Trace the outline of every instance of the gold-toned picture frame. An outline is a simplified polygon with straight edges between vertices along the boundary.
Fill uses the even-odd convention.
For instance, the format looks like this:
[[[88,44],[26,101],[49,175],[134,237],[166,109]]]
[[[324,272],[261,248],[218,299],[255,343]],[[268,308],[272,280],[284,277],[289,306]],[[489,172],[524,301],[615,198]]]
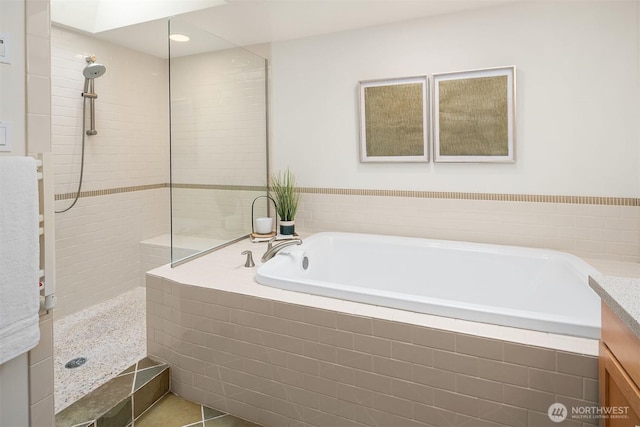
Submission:
[[[514,162],[515,130],[515,83],[516,73],[515,66],[437,74],[433,74],[433,150],[434,162]]]
[[[377,80],[359,81],[360,134],[360,162],[429,162],[428,138],[429,96],[427,75],[411,77]]]

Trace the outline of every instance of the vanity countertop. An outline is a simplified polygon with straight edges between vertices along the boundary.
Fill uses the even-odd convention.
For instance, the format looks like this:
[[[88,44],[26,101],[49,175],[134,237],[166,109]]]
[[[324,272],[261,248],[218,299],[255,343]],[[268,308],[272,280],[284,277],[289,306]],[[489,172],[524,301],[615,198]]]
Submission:
[[[640,338],[640,279],[633,277],[625,277],[605,275],[596,275],[589,278],[589,284],[601,298],[622,321]]]

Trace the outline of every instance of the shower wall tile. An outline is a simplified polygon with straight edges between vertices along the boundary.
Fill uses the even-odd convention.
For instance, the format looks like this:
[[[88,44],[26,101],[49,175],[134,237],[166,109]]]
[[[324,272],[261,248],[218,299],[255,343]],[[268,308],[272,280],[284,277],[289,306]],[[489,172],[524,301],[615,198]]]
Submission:
[[[331,189],[321,189],[316,192],[304,192],[296,220],[298,230],[307,233],[326,231],[341,231],[400,235],[405,236],[546,248],[569,252],[585,258],[595,258],[634,262],[640,260],[640,209],[636,206],[568,203],[503,201],[495,200],[476,200],[464,198],[444,198],[329,194]]]
[[[172,165],[174,182],[200,184],[266,185],[265,161],[267,148],[265,114],[266,95],[264,59],[238,48],[171,59],[172,88]],[[242,151],[237,150],[239,146],[243,147]]]
[[[51,152],[51,116],[47,115],[27,114],[27,133],[29,152]]]
[[[36,403],[41,401],[52,395],[54,390],[53,377],[53,358],[47,358],[42,361],[30,366],[30,384],[29,389],[31,402]]]
[[[151,190],[80,199],[74,208],[66,213],[56,215],[56,259],[57,287],[56,292],[58,303],[54,312],[56,318],[71,314],[144,284],[140,270],[149,260],[141,256],[139,241],[168,231],[169,225],[169,206],[168,189],[160,188]],[[71,201],[59,201],[59,208]],[[163,263],[169,262],[168,255]]]
[[[95,104],[95,117],[98,134],[87,138],[84,190],[97,190],[168,182],[169,174],[167,63],[166,59],[155,57],[53,25],[51,29],[51,67],[52,121],[54,152],[55,194],[73,192],[77,187],[81,152],[83,99],[80,95],[84,85],[84,77],[82,71],[86,65],[85,56],[96,55],[98,62],[104,64],[107,70],[103,76],[95,80],[95,91],[98,95]]]
[[[26,41],[25,55],[26,59],[26,152],[31,153],[51,153],[51,112],[50,85],[51,69],[49,0],[26,0],[24,4]],[[37,346],[29,352],[29,358],[30,425],[34,427],[42,427],[54,425],[54,396],[53,359],[53,314],[49,312],[40,316],[39,322],[40,332],[40,340]]]
[[[31,427],[47,427],[54,424],[54,388],[53,365],[53,314],[50,312],[41,316],[39,321],[40,333],[40,340],[37,346],[28,353],[29,365],[30,414]]]
[[[27,34],[27,44],[28,48],[27,63],[27,73],[30,75],[34,75],[46,77],[50,77],[51,72],[50,63],[51,63],[50,58],[51,54],[50,47],[50,41],[49,36],[40,36],[29,34]],[[46,99],[47,104],[50,105],[50,99]]]
[[[50,78],[36,75],[29,74],[27,77],[27,83],[28,87],[27,94],[27,109],[29,113],[41,115],[50,115],[51,111],[51,101]]]
[[[49,39],[50,27],[50,0],[26,0],[26,30],[28,35],[35,35]]]
[[[148,275],[147,288],[148,301],[147,320],[149,354],[170,363],[172,391],[187,398],[265,425],[350,426],[412,425],[539,426],[550,404],[559,401],[570,407],[596,405],[597,357],[507,342],[387,320],[269,300],[215,289],[185,285]],[[569,419],[569,425],[582,425]],[[336,340],[330,346],[323,342]]]
[[[53,25],[51,29],[51,128],[54,158],[55,194],[73,193],[77,190],[80,168],[83,100],[80,94],[84,85],[83,69],[86,65],[85,56],[96,55],[98,62],[106,66],[107,72],[95,81],[95,90],[98,95],[95,105],[96,135],[86,137],[83,191],[161,184],[169,182],[169,171],[167,61]],[[58,304],[55,311],[56,318],[73,313],[143,284],[140,268],[152,268],[169,261],[168,255],[161,263],[162,252],[142,253],[138,241],[169,232],[169,192],[167,187],[130,192],[80,198],[76,206],[67,212],[56,215],[56,258]],[[56,210],[65,209],[73,200],[58,200]]]

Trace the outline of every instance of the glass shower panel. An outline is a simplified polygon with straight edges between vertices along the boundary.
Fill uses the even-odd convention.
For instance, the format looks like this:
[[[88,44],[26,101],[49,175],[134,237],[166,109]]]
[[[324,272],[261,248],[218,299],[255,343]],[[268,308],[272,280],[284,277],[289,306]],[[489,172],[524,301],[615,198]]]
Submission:
[[[221,39],[180,18],[172,18],[169,23],[170,34],[180,34],[190,38],[187,42],[169,41],[169,56],[171,163],[171,203],[172,265],[180,260],[209,250],[248,235],[252,230],[252,203],[257,197],[266,195],[267,175],[267,62],[264,58]],[[254,217],[266,216],[267,205],[262,197],[255,203]]]

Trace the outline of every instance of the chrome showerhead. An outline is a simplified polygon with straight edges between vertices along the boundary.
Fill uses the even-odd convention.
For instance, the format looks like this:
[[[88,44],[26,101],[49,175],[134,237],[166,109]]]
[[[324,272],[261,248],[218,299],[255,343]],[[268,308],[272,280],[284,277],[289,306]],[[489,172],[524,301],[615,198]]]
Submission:
[[[84,87],[84,93],[88,93],[91,80],[91,82],[95,79],[104,75],[106,71],[106,67],[103,65],[95,62],[97,56],[93,55],[85,58],[85,59],[88,64],[83,70],[83,74],[85,78]],[[91,91],[93,91],[93,84],[91,84]]]
[[[86,100],[88,98],[90,102],[90,117],[91,127],[86,131],[86,135],[92,136],[97,134],[95,127],[95,113],[94,115],[95,101],[97,95],[94,90],[94,80],[97,78],[102,76],[106,71],[106,67],[102,64],[96,63],[96,57],[93,55],[85,58],[88,65],[83,70],[83,74],[85,78],[84,89],[82,95]]]
[[[84,68],[83,73],[84,77],[88,79],[94,79],[100,77],[106,72],[106,68],[104,65],[97,63],[91,63]]]

